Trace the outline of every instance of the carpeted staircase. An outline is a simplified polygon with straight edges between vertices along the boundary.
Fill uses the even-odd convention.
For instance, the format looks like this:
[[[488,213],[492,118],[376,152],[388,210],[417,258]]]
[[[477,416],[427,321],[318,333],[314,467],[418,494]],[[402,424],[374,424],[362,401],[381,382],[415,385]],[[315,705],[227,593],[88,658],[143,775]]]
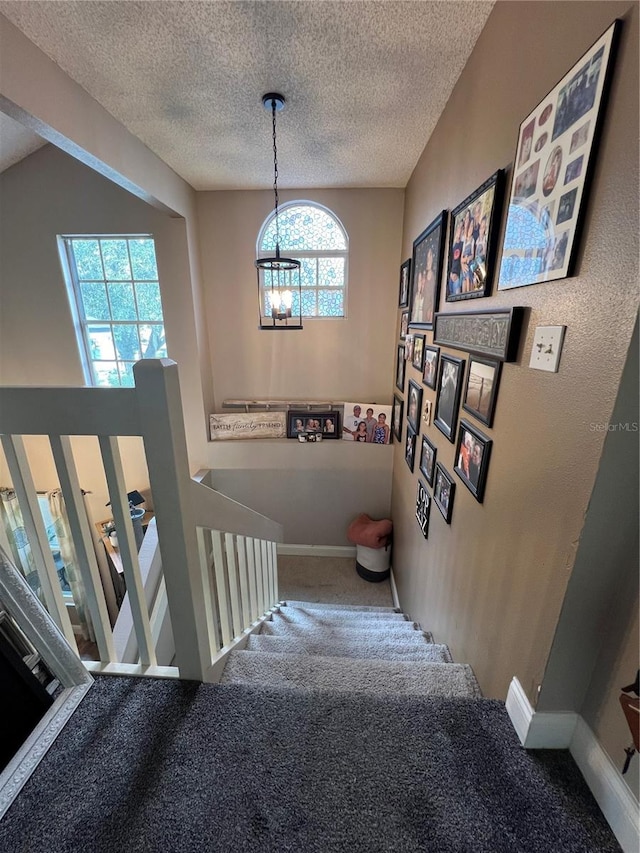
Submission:
[[[433,638],[393,608],[322,604],[288,601],[261,627],[261,632],[250,636],[245,650],[230,652],[221,683],[261,685],[273,688],[291,688],[335,691],[362,694],[461,697],[481,697],[481,692],[470,666],[453,663],[448,647],[434,643]]]

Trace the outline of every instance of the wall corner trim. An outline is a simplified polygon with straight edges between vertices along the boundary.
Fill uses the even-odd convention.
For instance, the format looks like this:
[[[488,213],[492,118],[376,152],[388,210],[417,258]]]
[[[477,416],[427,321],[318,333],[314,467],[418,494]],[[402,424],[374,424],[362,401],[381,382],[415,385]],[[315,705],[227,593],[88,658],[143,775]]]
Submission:
[[[393,605],[400,610],[402,610],[399,600],[398,592],[396,584],[394,575],[393,568],[391,568],[389,578],[390,582]]]
[[[280,556],[309,556],[332,557],[356,557],[356,550],[355,546],[344,546],[314,545],[278,543],[277,548],[277,554]]]
[[[569,749],[584,778],[617,839],[625,853],[636,853],[640,847],[640,831],[638,815],[638,802],[622,778],[620,773],[582,717],[573,712],[545,713],[535,713],[518,679],[514,677],[510,685],[506,702],[506,709],[516,732],[523,746],[528,749]]]

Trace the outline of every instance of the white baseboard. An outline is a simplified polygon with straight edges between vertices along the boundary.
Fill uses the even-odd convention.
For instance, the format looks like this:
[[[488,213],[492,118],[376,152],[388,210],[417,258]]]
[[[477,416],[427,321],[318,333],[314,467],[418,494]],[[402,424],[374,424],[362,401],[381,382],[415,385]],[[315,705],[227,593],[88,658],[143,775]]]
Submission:
[[[640,848],[640,831],[638,821],[638,801],[622,779],[621,775],[585,721],[577,713],[535,713],[518,679],[514,677],[510,685],[506,702],[506,709],[516,732],[523,746],[530,749],[551,749],[568,748],[612,830],[625,853],[636,853]]]
[[[570,751],[597,802],[619,843],[625,853],[636,853],[640,848],[640,831],[638,813],[638,802],[622,778],[620,772],[598,741],[593,732],[583,718],[579,716],[570,747]]]
[[[389,577],[391,589],[393,604],[397,609],[402,609],[399,600],[397,588],[394,575],[393,568],[391,568]]]
[[[356,550],[355,546],[331,546],[315,545],[293,544],[279,543],[277,546],[277,554],[285,556],[310,556],[333,557],[356,557]]]

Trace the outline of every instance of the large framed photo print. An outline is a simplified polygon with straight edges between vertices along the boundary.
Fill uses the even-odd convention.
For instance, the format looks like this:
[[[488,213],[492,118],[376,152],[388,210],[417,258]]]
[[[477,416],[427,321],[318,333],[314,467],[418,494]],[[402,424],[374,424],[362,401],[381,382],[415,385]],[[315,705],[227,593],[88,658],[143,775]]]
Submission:
[[[418,236],[413,245],[411,302],[410,315],[410,325],[432,330],[434,314],[438,307],[439,292],[443,255],[446,218],[445,210]]]
[[[455,429],[457,421],[465,364],[464,360],[442,353],[440,361],[440,372],[438,384],[438,392],[434,424],[453,444],[455,440]]]
[[[502,207],[504,175],[503,170],[498,170],[459,205],[452,212],[447,269],[446,292],[446,302],[489,296],[491,281],[495,261],[496,241]]]
[[[520,125],[511,186],[498,285],[500,291],[572,276],[609,85],[615,49],[621,22],[616,20]]]

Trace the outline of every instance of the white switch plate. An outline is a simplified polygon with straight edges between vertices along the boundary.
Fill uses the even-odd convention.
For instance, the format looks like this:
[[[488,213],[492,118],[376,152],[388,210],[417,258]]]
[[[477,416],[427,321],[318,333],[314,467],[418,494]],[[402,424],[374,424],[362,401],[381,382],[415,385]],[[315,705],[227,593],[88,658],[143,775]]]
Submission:
[[[566,326],[538,326],[535,331],[529,367],[535,369],[551,372],[557,372],[565,333]]]

